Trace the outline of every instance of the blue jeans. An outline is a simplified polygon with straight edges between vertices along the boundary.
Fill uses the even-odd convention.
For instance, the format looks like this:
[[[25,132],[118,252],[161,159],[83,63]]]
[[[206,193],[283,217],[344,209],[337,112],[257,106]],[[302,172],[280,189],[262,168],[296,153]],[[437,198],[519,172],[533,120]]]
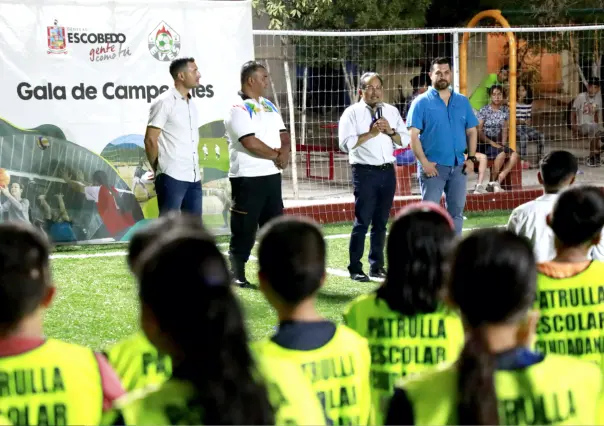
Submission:
[[[201,181],[193,182],[181,181],[173,178],[162,172],[155,180],[155,186],[159,210],[159,216],[165,215],[170,211],[180,211],[194,215],[202,216],[202,190]]]
[[[467,191],[467,177],[462,172],[463,168],[463,164],[458,165],[453,167],[449,166],[437,165],[438,176],[432,177],[427,177],[423,171],[422,165],[418,163],[417,172],[423,201],[431,201],[440,204],[441,197],[444,190],[446,207],[454,221],[456,233],[461,235],[463,226],[463,211],[465,206]]]
[[[361,260],[364,252],[365,239],[370,223],[372,227],[370,237],[370,250],[368,258],[370,266],[370,271],[375,271],[384,266],[384,249],[387,223],[392,205],[396,187],[396,180],[394,167],[389,167],[384,169],[374,168],[370,166],[352,165],[352,173],[355,201],[355,217],[349,247],[350,262],[348,269],[351,274],[363,272]]]

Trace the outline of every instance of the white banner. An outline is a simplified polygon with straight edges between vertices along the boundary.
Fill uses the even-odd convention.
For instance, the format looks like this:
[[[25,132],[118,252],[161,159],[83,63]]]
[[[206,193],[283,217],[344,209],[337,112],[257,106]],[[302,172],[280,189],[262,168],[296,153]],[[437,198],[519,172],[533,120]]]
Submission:
[[[121,227],[105,221],[112,219],[102,216],[104,190],[92,195],[78,190],[73,182],[81,182],[86,187],[114,187],[122,194],[130,194],[134,223],[157,215],[157,205],[144,156],[143,140],[150,104],[159,94],[174,86],[169,71],[170,62],[177,57],[194,57],[201,74],[200,86],[191,92],[199,111],[200,133],[200,160],[206,173],[211,169],[212,180],[226,176],[228,154],[223,137],[222,121],[240,85],[239,72],[243,63],[254,58],[251,1],[150,1],[146,0],[102,1],[53,1],[37,0],[18,3],[0,2],[0,60],[2,73],[0,84],[0,186],[8,183],[8,190],[0,192],[3,219],[14,219],[21,216],[14,206],[29,204],[27,219],[47,228],[66,228],[70,224],[77,240],[109,238],[122,239],[132,225]],[[99,182],[97,171],[104,171],[108,182]],[[123,200],[115,200],[124,213]],[[217,197],[226,205],[225,193]],[[18,202],[7,205],[12,198]]]

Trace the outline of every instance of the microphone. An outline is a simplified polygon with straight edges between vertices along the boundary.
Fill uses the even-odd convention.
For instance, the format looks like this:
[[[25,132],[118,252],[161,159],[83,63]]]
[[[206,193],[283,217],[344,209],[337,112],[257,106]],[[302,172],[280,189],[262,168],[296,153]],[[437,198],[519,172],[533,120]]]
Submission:
[[[378,120],[383,117],[382,108],[381,104],[380,106],[377,107],[376,111],[375,120]]]

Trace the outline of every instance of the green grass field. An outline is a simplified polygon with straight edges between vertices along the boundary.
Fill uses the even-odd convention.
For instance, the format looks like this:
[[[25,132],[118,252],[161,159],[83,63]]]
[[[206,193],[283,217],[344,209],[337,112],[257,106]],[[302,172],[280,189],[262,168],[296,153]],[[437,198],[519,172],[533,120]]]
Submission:
[[[138,330],[138,308],[135,283],[128,271],[123,253],[127,248],[124,244],[115,245],[58,247],[52,260],[53,278],[58,289],[55,301],[45,318],[45,332],[47,336],[86,345],[98,350]],[[323,315],[335,321],[340,321],[343,308],[352,299],[377,287],[377,282],[358,283],[337,274],[346,274],[348,259],[348,238],[351,228],[351,223],[324,226],[324,233],[327,237],[329,274],[325,286],[319,293],[318,308]],[[254,284],[254,288],[236,289],[246,312],[248,329],[253,340],[269,335],[276,324],[276,316]],[[470,228],[500,226],[506,223],[509,212],[491,212],[468,216],[463,228]],[[252,283],[256,283],[257,263],[251,260],[247,266],[247,277]],[[228,237],[217,237],[223,251],[227,250]],[[366,242],[367,254],[369,239]],[[170,286],[166,283],[167,292]]]

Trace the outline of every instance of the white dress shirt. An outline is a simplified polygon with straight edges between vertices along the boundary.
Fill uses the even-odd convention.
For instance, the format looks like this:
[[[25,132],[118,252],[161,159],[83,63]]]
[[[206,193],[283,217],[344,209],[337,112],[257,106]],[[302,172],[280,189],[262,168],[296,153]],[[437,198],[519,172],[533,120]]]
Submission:
[[[201,180],[198,149],[199,139],[199,132],[198,113],[194,102],[191,96],[183,97],[175,87],[159,95],[150,108],[148,126],[161,129],[158,141],[158,166],[157,175],[164,173],[176,180],[188,182],[196,182]]]
[[[339,147],[344,152],[349,153],[349,164],[381,165],[395,162],[394,152],[395,146],[391,137],[381,132],[354,149],[360,135],[369,132],[375,114],[371,107],[362,100],[357,103],[349,106],[341,116],[338,129]],[[382,117],[388,121],[392,129],[401,136],[401,148],[407,147],[410,143],[410,134],[397,108],[389,104],[382,103]]]
[[[537,262],[544,262],[552,260],[556,255],[553,232],[546,222],[547,216],[552,212],[559,194],[545,194],[534,200],[521,205],[512,211],[507,224],[507,229],[521,236],[528,238],[532,243]],[[597,246],[591,248],[589,258],[597,260],[604,261],[604,234],[602,240]]]

